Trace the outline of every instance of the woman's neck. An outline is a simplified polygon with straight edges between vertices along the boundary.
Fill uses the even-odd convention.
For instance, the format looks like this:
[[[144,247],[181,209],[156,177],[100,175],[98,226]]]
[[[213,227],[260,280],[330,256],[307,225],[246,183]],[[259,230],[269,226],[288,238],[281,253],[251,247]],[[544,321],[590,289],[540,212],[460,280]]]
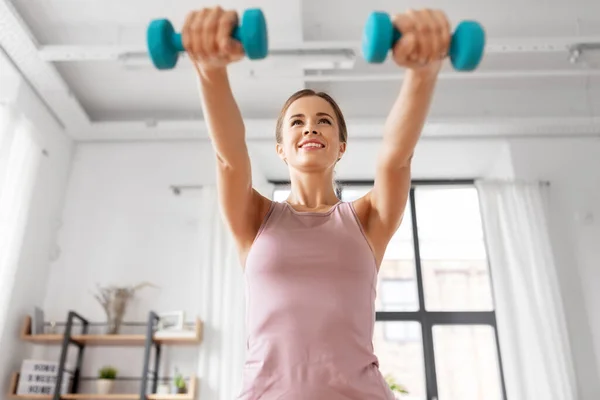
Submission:
[[[316,209],[322,206],[330,206],[336,204],[339,200],[335,192],[333,184],[333,177],[332,173],[325,174],[321,173],[317,174],[297,173],[290,173],[291,187],[291,191],[288,197],[287,202],[294,205],[301,205],[309,209]]]

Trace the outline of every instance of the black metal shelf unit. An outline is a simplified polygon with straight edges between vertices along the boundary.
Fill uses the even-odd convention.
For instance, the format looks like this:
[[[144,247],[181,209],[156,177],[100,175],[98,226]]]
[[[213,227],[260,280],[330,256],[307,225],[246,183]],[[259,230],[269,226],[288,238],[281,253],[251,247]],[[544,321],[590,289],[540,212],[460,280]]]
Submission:
[[[74,311],[69,311],[62,344],[57,378],[53,400],[61,400],[61,390],[65,372],[71,372],[73,376],[72,393],[77,393],[81,377],[81,371],[85,346],[85,342],[76,341],[73,337],[74,320],[78,319],[81,323],[81,334],[85,336],[88,332],[90,322]],[[146,331],[144,345],[144,356],[143,369],[141,379],[140,400],[146,399],[148,385],[151,378],[152,393],[156,392],[159,378],[158,371],[160,363],[161,347],[161,343],[153,340],[155,327],[159,320],[158,314],[150,310],[146,327]],[[77,359],[74,371],[67,371],[65,366],[70,346],[75,346],[78,350]],[[149,368],[151,359],[151,352],[153,346],[155,350],[154,365],[152,370]]]

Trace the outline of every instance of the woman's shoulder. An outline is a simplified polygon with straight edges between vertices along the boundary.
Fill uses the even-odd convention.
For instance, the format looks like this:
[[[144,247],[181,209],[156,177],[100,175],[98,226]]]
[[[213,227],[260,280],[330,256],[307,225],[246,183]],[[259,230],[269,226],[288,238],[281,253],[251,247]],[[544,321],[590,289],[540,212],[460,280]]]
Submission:
[[[371,215],[371,210],[370,191],[364,195],[358,198],[351,201],[347,202],[352,208],[363,225],[367,223],[370,213]]]
[[[276,206],[277,202],[268,198],[255,189],[254,190],[255,206],[254,208],[256,212],[256,219],[259,224],[260,225],[270,211]]]

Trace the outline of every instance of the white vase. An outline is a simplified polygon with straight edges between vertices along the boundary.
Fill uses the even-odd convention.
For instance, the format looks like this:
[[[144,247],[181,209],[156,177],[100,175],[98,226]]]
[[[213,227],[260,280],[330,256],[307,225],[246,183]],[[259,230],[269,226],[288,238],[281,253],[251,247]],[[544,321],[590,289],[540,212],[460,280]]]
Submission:
[[[164,384],[163,382],[163,384],[159,384],[157,388],[157,394],[165,395],[166,394],[170,394],[170,389],[168,384]]]
[[[114,384],[114,380],[110,379],[100,379],[98,380],[97,381],[97,390],[98,394],[108,394],[112,391]]]

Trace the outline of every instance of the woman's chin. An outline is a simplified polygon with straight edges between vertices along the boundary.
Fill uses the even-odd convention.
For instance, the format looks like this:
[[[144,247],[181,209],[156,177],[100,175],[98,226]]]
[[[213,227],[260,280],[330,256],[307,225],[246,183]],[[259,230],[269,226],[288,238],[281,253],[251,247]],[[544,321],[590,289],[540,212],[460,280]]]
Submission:
[[[311,157],[302,158],[294,161],[290,166],[295,169],[301,172],[311,173],[320,172],[326,173],[325,172],[333,167],[334,163],[329,160],[323,158]]]

